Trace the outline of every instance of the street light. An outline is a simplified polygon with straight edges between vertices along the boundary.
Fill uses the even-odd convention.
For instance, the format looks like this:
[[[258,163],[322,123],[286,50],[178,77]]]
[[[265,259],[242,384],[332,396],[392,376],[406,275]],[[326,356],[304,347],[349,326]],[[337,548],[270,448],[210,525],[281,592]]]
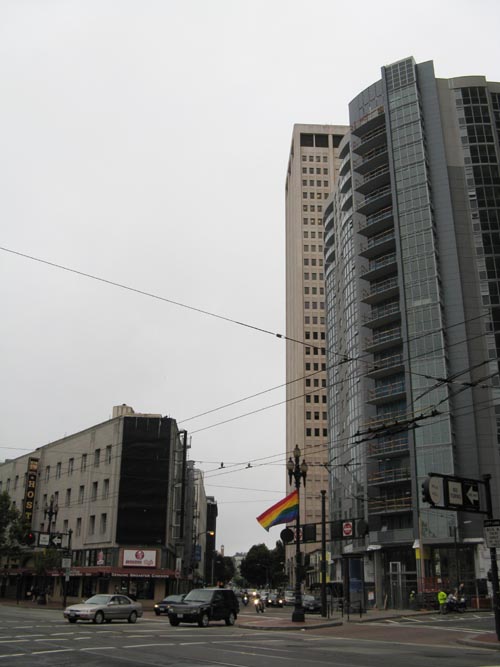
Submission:
[[[454,534],[454,547],[455,553],[456,575],[456,589],[458,593],[460,583],[460,563],[458,543],[457,538],[458,524],[453,526]],[[469,520],[463,521],[461,525],[473,523]]]
[[[215,531],[211,530],[205,530],[197,533],[194,537],[191,556],[191,567],[193,575],[193,582],[195,578],[195,569],[197,569],[197,565],[203,560],[204,568],[205,566],[205,561],[207,553],[206,540],[204,545],[198,543],[198,538],[201,536],[215,536]],[[205,558],[202,558],[202,546],[205,550]],[[204,576],[206,572],[202,572],[202,576]],[[200,577],[200,573],[198,573],[198,578]]]
[[[300,505],[299,505],[296,518],[296,551],[295,574],[295,601],[294,610],[292,614],[292,622],[305,622],[305,616],[301,601],[301,563],[300,540]],[[295,479],[295,486],[299,497],[300,482],[302,478],[304,487],[305,487],[308,467],[304,459],[300,465],[301,450],[297,444],[293,452],[293,460],[291,456],[287,463],[287,468],[290,485]]]
[[[49,531],[49,540],[52,532],[52,521],[56,522],[58,511],[58,505],[53,494],[52,493],[49,503],[46,503],[44,509],[44,520],[48,515]]]

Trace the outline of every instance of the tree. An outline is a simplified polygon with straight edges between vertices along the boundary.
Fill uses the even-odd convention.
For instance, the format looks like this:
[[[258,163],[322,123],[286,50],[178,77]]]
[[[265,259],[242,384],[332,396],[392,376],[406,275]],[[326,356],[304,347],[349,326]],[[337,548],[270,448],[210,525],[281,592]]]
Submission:
[[[242,560],[240,568],[241,574],[250,584],[259,587],[263,586],[271,583],[272,563],[272,559],[271,552],[265,544],[259,544],[251,547],[246,557]]]
[[[8,493],[4,491],[0,495],[0,556],[8,557],[17,556],[20,554],[24,536],[29,528],[20,513],[12,504],[11,498]]]
[[[282,541],[278,540],[274,549],[270,552],[272,561],[271,562],[271,584],[273,588],[281,588],[287,583],[287,575],[285,571],[285,564],[286,560],[285,553],[285,548]]]

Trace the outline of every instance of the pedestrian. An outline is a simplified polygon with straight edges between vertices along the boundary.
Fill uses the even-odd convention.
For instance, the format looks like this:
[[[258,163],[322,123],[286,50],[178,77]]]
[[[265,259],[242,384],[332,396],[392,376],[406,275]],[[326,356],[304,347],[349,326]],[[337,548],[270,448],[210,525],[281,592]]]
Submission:
[[[445,615],[446,611],[446,608],[447,596],[446,592],[444,592],[441,588],[437,595],[440,613]]]
[[[409,602],[411,610],[416,608],[416,593],[413,589],[410,593],[409,598]]]

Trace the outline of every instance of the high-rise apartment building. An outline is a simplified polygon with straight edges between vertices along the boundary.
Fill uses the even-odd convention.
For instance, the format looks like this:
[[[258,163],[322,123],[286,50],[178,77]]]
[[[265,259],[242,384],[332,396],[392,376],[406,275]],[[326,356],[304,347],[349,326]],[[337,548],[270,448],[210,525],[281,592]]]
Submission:
[[[500,347],[500,84],[487,82],[481,75],[437,80],[432,62],[416,64],[412,57],[382,68],[382,78],[359,94],[349,105],[350,131],[339,144],[340,175],[324,216],[330,458],[341,464],[331,469],[331,519],[364,518],[370,533],[333,544],[337,560],[336,577],[351,567],[355,553],[364,565],[364,578],[374,587],[379,603],[386,594],[393,606],[406,605],[411,588],[423,591],[446,582],[451,586],[461,577],[470,586],[482,576],[477,570],[482,537],[482,520],[477,515],[434,510],[420,501],[420,485],[430,471],[480,480],[485,473],[492,474],[494,507],[498,510],[500,408],[498,366]]]
[[[338,147],[347,127],[327,125],[294,125],[286,183],[286,333],[288,338],[286,352],[287,405],[286,412],[286,439],[287,457],[291,456],[295,446],[299,446],[309,466],[307,485],[301,492],[300,510],[302,524],[321,521],[321,489],[328,491],[328,442],[326,376],[324,244],[323,218],[325,202],[330,194],[338,172]]]

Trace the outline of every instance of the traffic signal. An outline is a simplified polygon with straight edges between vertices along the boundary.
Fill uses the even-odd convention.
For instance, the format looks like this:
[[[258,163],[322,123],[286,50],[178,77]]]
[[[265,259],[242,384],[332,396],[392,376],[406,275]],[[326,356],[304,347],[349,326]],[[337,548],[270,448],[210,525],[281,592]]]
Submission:
[[[27,531],[24,537],[24,543],[28,546],[32,546],[35,544],[36,540],[36,534],[32,531]]]
[[[429,482],[430,482],[429,478],[427,478],[421,483],[422,497],[421,495],[422,502],[429,504],[433,504],[430,496],[429,487]]]

